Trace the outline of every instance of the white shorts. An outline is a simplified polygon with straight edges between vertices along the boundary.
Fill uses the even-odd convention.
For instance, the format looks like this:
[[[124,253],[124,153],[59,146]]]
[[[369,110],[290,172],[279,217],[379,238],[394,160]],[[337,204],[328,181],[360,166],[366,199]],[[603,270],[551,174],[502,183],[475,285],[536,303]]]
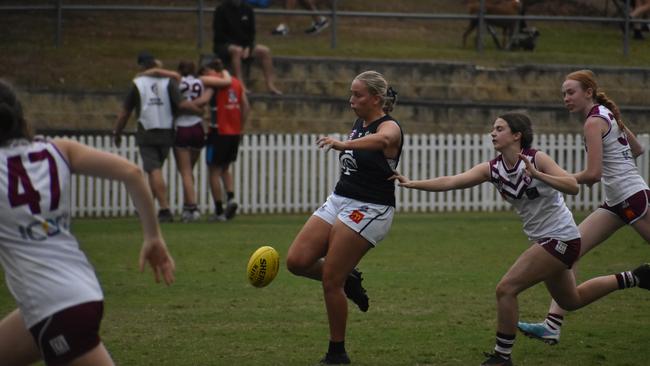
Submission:
[[[323,205],[314,212],[315,215],[333,226],[337,218],[346,225],[370,242],[373,247],[386,236],[392,224],[395,208],[391,206],[369,203],[337,195],[332,193]]]

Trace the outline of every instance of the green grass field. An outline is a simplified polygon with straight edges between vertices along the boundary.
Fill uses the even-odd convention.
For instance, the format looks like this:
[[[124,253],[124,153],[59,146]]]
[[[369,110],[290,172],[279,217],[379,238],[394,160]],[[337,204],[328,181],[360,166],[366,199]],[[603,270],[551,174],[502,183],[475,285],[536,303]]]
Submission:
[[[284,258],[291,241],[308,215],[267,215],[263,216],[242,216],[225,224],[165,224],[163,228],[169,246],[177,262],[177,282],[169,288],[154,284],[150,273],[139,274],[136,267],[141,235],[136,219],[96,219],[76,220],[73,229],[97,271],[106,296],[105,318],[102,327],[102,337],[118,365],[314,365],[326,350],[328,338],[327,321],[319,283],[291,275],[282,265],[278,277],[267,288],[257,289],[246,283],[245,268],[249,255],[260,245],[273,245]],[[366,256],[360,265],[371,300],[370,311],[364,314],[351,305],[348,325],[347,348],[355,365],[477,365],[483,360],[482,352],[492,350],[496,319],[494,293],[496,283],[527,245],[518,218],[511,212],[479,213],[398,214],[388,238]],[[551,347],[518,335],[514,353],[515,365],[624,365],[637,366],[646,364],[650,354],[648,347],[650,294],[639,288],[617,292],[599,302],[568,316],[560,345]],[[581,266],[581,279],[629,269],[650,258],[647,244],[632,230],[626,227],[586,257]],[[537,286],[520,296],[521,318],[536,320],[545,315],[549,298],[543,286]],[[6,313],[15,306],[3,282],[0,286],[0,314]]]

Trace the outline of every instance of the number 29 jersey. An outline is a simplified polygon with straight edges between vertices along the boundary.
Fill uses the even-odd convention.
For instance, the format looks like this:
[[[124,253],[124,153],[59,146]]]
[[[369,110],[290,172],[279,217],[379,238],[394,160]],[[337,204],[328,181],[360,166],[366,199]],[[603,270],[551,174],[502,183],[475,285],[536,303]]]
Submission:
[[[62,309],[86,302],[103,300],[103,294],[93,269],[70,230],[70,183],[71,173],[67,162],[52,143],[43,141],[14,140],[0,147],[0,263],[4,269],[8,288],[16,300],[28,328]]]

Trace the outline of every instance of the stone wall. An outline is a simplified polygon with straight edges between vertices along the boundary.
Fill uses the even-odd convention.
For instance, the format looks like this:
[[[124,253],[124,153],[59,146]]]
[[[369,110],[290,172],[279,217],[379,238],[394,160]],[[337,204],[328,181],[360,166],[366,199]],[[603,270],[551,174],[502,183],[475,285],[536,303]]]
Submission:
[[[349,85],[354,76],[365,70],[373,69],[383,73],[399,92],[399,101],[393,115],[402,122],[407,133],[457,133],[461,132],[480,133],[488,131],[492,121],[500,113],[515,109],[523,109],[532,116],[536,132],[581,132],[581,118],[570,115],[562,106],[560,86],[566,74],[582,67],[565,65],[526,65],[498,68],[488,68],[470,64],[427,61],[365,60],[277,57],[275,61],[278,87],[286,93],[280,97],[266,94],[260,69],[254,66],[251,72],[249,86],[253,92],[250,97],[253,110],[247,129],[251,133],[284,132],[310,132],[315,133],[346,132],[354,117],[348,106]],[[120,107],[123,95],[103,92],[51,92],[22,90],[20,94],[26,107],[27,115],[37,129],[94,130],[110,130]],[[620,105],[625,122],[636,132],[650,132],[650,100],[647,89],[650,79],[650,69],[632,68],[590,67],[597,75],[601,89]]]

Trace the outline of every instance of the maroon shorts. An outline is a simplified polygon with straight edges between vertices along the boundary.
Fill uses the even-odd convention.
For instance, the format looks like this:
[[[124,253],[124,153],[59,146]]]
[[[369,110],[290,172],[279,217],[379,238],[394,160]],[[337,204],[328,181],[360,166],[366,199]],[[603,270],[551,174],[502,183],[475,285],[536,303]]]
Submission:
[[[600,207],[611,212],[619,217],[627,224],[632,224],[645,215],[648,209],[648,205],[650,204],[650,190],[644,190],[637,192],[620,203],[611,207],[604,202]]]
[[[194,124],[196,125],[185,127],[177,127],[176,131],[176,135],[174,145],[176,147],[183,148],[202,149],[205,143],[205,134],[201,123]]]
[[[552,238],[545,238],[537,241],[537,244],[541,245],[547,252],[566,264],[568,268],[571,268],[574,263],[578,260],[581,246],[581,238],[566,241],[562,241]]]
[[[100,342],[99,329],[103,314],[103,301],[85,303],[67,308],[54,314],[31,327],[30,331],[40,350],[46,365],[51,366],[65,365],[96,347]]]

